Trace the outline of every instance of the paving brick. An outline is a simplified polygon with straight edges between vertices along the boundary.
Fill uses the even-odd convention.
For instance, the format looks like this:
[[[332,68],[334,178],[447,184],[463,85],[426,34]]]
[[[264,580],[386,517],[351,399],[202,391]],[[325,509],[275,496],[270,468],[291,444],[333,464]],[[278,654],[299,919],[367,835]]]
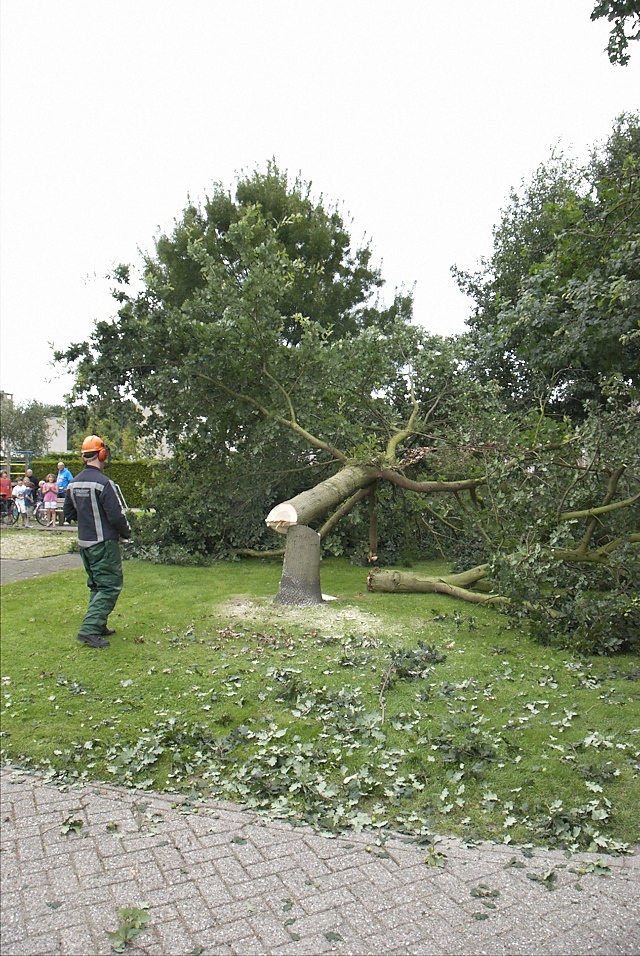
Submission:
[[[27,932],[24,917],[21,909],[16,909],[6,908],[3,899],[3,915],[1,931],[1,940],[3,944],[23,939],[27,936]]]
[[[155,933],[158,937],[162,946],[161,953],[174,954],[177,956],[182,956],[195,948],[195,939],[181,920],[176,920],[169,922],[164,922],[154,928]],[[145,946],[144,938],[142,935],[138,940],[141,946]]]
[[[443,871],[424,867],[424,850],[399,838],[388,839],[386,860],[366,851],[375,838],[364,832],[334,839],[226,804],[200,802],[198,814],[173,806],[176,796],[133,792],[106,785],[82,786],[67,792],[42,784],[37,775],[13,773],[5,767],[0,776],[3,790],[2,877],[2,956],[85,953],[107,956],[111,947],[104,931],[118,926],[117,907],[149,902],[150,921],[141,942],[150,956],[182,955],[201,945],[205,954],[326,954],[330,953],[441,954],[493,953],[507,956],[577,952],[623,956],[639,953],[640,857],[612,859],[598,854],[611,868],[610,878],[570,872],[583,858],[569,862],[561,852],[537,850],[522,870],[504,867],[514,855],[520,860],[519,849],[487,842],[471,849],[448,837],[438,845],[448,858]],[[500,891],[487,920],[479,922],[472,916],[483,904],[470,893],[480,882]],[[559,875],[554,894],[526,877],[552,866]],[[81,833],[64,836],[58,830],[69,814],[86,821]],[[117,834],[105,829],[111,821],[119,823]],[[46,900],[63,904],[53,910],[46,906]],[[340,933],[342,941],[327,939],[330,933]],[[231,843],[237,835],[248,843]]]
[[[32,935],[29,938],[6,944],[3,941],[2,952],[2,956],[59,956],[59,949],[57,940],[52,940],[50,936]]]
[[[234,939],[229,945],[232,953],[238,956],[264,956],[265,950],[264,944],[259,937],[252,936],[237,940]]]
[[[336,926],[340,921],[340,915],[331,911],[323,911],[319,913],[309,914],[298,918],[291,929],[304,938],[322,933],[331,932],[336,930]]]
[[[184,882],[168,883],[163,886],[145,893],[145,899],[152,905],[160,905],[166,903],[174,903],[182,899],[189,899],[197,890],[195,884],[189,880],[182,881]]]
[[[215,928],[211,928],[203,931],[193,930],[193,936],[197,947],[201,947],[204,954],[215,954],[215,956],[232,956],[233,951],[227,942],[221,941]]]
[[[185,925],[189,927],[190,932],[208,929],[216,924],[216,918],[210,907],[199,892],[197,896],[182,900],[176,903],[176,909]]]
[[[283,914],[282,920],[278,920],[273,913],[266,912],[261,912],[249,917],[248,922],[256,936],[262,941],[263,946],[263,950],[269,950],[274,946],[283,944],[287,942],[291,939],[289,930],[284,926],[284,921],[287,917]]]
[[[290,856],[269,860],[264,860],[260,863],[244,865],[247,875],[250,879],[260,879],[272,875],[278,875],[289,869],[297,869],[298,865],[296,859]]]
[[[228,887],[232,888],[238,884],[246,881],[247,877],[243,868],[234,857],[230,858],[219,858],[215,862],[216,870],[220,878]]]
[[[233,903],[233,898],[226,887],[217,876],[198,875],[197,884],[200,892],[205,901],[208,906],[217,908],[222,905]]]
[[[59,933],[60,949],[61,956],[86,956],[86,954],[95,952],[95,942],[91,933],[86,927],[81,926],[63,928]]]
[[[245,872],[243,882],[232,885],[228,885],[228,889],[231,895],[238,900],[253,899],[266,894],[271,894],[277,897],[281,897],[287,895],[284,891],[282,880],[278,877],[274,876],[262,877],[258,879],[247,879],[247,875]]]
[[[314,896],[306,898],[301,904],[302,907],[309,915],[329,910],[338,910],[341,906],[350,904],[354,902],[354,897],[348,886],[323,892],[319,892]]]

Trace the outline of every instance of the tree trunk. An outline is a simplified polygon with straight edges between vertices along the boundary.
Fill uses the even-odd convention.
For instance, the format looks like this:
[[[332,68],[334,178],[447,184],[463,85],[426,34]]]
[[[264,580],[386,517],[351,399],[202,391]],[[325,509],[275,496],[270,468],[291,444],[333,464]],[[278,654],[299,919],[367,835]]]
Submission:
[[[429,576],[413,572],[392,571],[379,568],[373,568],[369,574],[367,584],[368,590],[375,592],[434,593],[445,594],[472,603],[482,604],[487,603],[505,603],[508,599],[495,595],[486,596],[467,589],[486,577],[488,565],[481,565],[466,572],[442,576]]]
[[[376,469],[362,466],[347,466],[326,480],[290,499],[274,507],[265,520],[268,526],[279,533],[286,534],[288,528],[298,525],[305,525],[334,508],[358,490],[370,484],[376,476]]]
[[[369,496],[369,545],[368,562],[372,564],[377,561],[378,541],[378,528],[377,517],[375,509],[376,501],[376,487],[374,484]]]
[[[275,604],[298,605],[312,605],[323,604],[320,582],[320,551],[321,539],[317,532],[305,525],[293,525],[287,531],[286,545],[282,576],[278,593],[274,600]]]

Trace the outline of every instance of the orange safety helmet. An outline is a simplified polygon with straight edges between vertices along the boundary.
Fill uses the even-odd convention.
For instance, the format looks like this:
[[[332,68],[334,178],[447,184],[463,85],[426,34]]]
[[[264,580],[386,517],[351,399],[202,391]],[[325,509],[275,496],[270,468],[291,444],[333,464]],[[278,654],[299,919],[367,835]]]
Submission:
[[[93,457],[96,453],[98,458],[101,462],[106,461],[109,456],[109,450],[105,445],[102,439],[98,436],[94,435],[89,435],[83,442],[81,451],[83,457]]]

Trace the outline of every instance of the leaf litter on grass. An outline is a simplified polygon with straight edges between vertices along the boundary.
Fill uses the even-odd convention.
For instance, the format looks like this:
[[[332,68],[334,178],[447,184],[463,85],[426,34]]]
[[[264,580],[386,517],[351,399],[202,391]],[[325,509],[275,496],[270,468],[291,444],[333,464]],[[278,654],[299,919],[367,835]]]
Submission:
[[[399,830],[428,843],[437,829],[460,834],[471,843],[487,837],[507,842],[528,840],[571,849],[624,850],[624,843],[607,833],[616,816],[615,789],[630,785],[639,742],[626,727],[631,717],[612,705],[620,702],[629,670],[583,662],[577,670],[558,653],[545,653],[505,630],[496,641],[499,618],[483,609],[484,623],[446,613],[415,615],[416,602],[400,617],[400,602],[375,601],[379,614],[346,602],[313,609],[277,609],[265,602],[237,598],[211,605],[200,615],[191,602],[180,619],[153,632],[146,623],[144,655],[136,659],[124,642],[112,648],[122,666],[103,676],[111,695],[98,687],[96,674],[65,669],[64,688],[72,695],[69,687],[81,687],[84,715],[101,696],[103,713],[85,740],[76,720],[71,734],[57,722],[55,694],[48,697],[48,717],[61,730],[63,742],[38,762],[49,779],[86,779],[100,774],[125,785],[187,793],[195,804],[202,795],[229,799],[295,823],[306,823],[335,832],[341,829]],[[33,690],[12,681],[4,717],[13,729],[33,717]],[[150,616],[143,591],[132,603],[141,621]],[[584,800],[576,800],[576,774],[583,774]],[[47,687],[46,666],[40,667],[42,691]],[[602,793],[586,786],[584,781],[602,786]],[[630,700],[635,687],[627,680]]]

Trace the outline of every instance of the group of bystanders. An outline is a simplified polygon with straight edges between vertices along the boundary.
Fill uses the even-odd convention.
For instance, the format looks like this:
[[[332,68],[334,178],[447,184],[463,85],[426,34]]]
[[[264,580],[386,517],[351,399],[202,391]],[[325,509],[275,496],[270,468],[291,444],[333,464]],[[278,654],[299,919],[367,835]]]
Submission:
[[[58,462],[56,475],[49,473],[44,481],[39,481],[31,468],[27,468],[23,474],[13,482],[6,470],[0,471],[0,505],[1,509],[16,508],[18,513],[18,523],[25,528],[31,528],[30,519],[37,502],[42,499],[47,517],[47,526],[52,528],[55,524],[56,509],[62,510],[67,487],[73,479],[73,475],[63,462]]]

